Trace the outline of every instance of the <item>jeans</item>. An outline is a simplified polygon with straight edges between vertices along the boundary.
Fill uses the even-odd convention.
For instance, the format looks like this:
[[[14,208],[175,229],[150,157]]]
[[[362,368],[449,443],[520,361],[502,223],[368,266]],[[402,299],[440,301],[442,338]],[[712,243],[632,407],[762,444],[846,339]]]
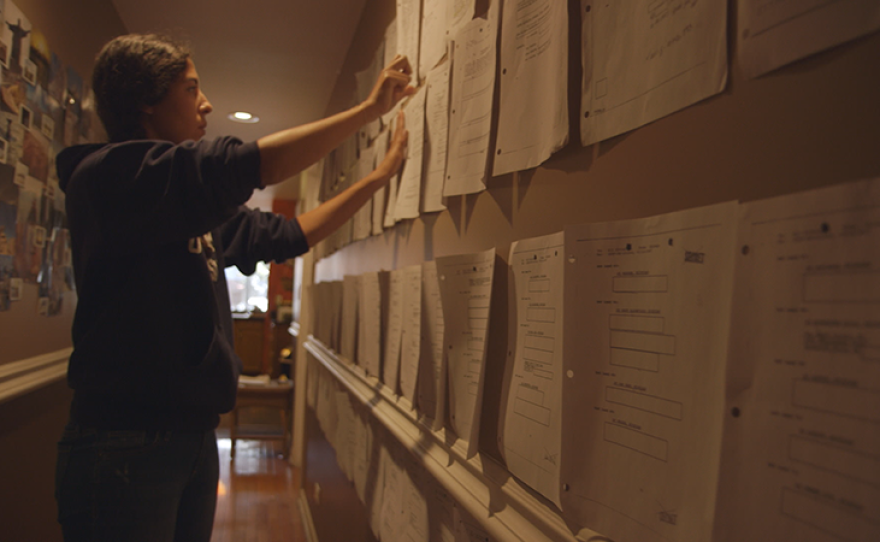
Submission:
[[[87,429],[71,424],[67,426],[59,443],[56,470],[56,498],[58,505],[58,520],[62,527],[65,542],[209,542],[213,526],[219,473],[219,461],[214,431],[194,432],[128,430],[124,431]]]

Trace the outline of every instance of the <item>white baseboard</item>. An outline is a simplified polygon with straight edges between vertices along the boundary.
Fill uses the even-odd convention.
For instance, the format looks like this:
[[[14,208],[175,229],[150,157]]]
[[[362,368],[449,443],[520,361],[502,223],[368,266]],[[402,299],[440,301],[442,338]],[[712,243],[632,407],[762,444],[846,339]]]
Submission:
[[[30,358],[6,364],[0,365],[0,403],[10,400],[40,388],[64,378],[67,371],[68,361],[73,348],[67,348]]]

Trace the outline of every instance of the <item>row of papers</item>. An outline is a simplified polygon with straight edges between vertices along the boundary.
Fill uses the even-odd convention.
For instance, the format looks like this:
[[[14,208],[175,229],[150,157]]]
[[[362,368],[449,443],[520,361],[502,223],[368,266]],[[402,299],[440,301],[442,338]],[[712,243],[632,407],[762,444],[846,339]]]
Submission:
[[[480,525],[479,521],[468,513],[442,485],[431,476],[420,462],[368,414],[368,410],[340,388],[338,382],[312,358],[308,370],[307,404],[314,412],[324,436],[336,451],[336,460],[341,471],[353,485],[358,497],[365,507],[372,532],[377,539],[392,541],[427,542],[489,542],[493,540]]]
[[[357,102],[366,99],[383,66],[398,53],[408,55],[420,90],[402,106],[410,135],[407,156],[402,173],[333,240],[331,251],[383,231],[398,222],[445,209],[442,198],[484,191],[490,173],[495,176],[537,167],[568,142],[569,9],[566,3],[552,0],[490,2],[487,14],[474,18],[475,0],[397,0],[397,16],[369,67],[357,75]],[[581,0],[581,49],[582,67],[580,127],[582,145],[590,145],[648,124],[725,90],[728,74],[727,3],[689,0],[635,0],[631,2],[598,3]],[[738,4],[738,54],[746,76],[755,76],[880,28],[880,6],[875,0],[826,1],[741,0]],[[389,134],[380,130],[393,124],[396,108],[380,122],[372,123],[330,156],[326,164],[324,200],[368,173],[384,156]],[[497,81],[499,98],[496,120],[492,119]],[[498,121],[494,151],[490,146],[494,120]]]
[[[557,234],[514,242],[508,256],[509,287],[508,320],[510,344],[500,426],[502,453],[511,473],[555,504],[570,521],[621,542],[637,541],[846,540],[880,540],[880,179],[847,184],[745,204],[732,202],[642,219],[572,226]],[[332,346],[341,343],[343,360],[361,365],[395,393],[402,394],[436,427],[446,424],[475,452],[478,441],[495,253],[489,252],[445,257],[412,268],[345,278],[342,283],[317,283],[316,337]],[[354,320],[374,327],[353,337]],[[384,341],[385,359],[361,355],[359,350],[380,352]],[[347,298],[359,289],[357,315]]]

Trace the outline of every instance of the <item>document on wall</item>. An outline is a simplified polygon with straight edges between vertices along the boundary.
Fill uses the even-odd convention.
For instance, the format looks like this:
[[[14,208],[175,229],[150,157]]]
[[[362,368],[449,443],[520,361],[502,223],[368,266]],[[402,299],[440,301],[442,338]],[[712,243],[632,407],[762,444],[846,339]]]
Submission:
[[[443,200],[443,188],[446,176],[449,112],[449,81],[451,61],[447,61],[428,72],[426,87],[426,104],[424,152],[425,173],[422,211],[426,213],[442,211],[446,209]]]
[[[382,368],[382,381],[395,395],[399,394],[398,390],[401,344],[403,321],[403,305],[404,287],[403,270],[392,270],[390,274],[390,289],[386,331],[387,333],[385,342],[384,361]]]
[[[422,265],[416,265],[403,268],[403,311],[401,345],[400,376],[400,386],[401,394],[409,400],[411,404],[415,404],[421,347],[422,299]]]
[[[794,540],[805,542],[840,540],[863,542],[880,540],[880,303],[880,180],[847,184],[741,205],[728,375],[728,389],[717,540]]]
[[[447,23],[449,11],[446,0],[423,0],[422,13],[420,57],[420,65],[419,72],[423,78],[435,67],[446,54],[449,38]]]
[[[369,414],[362,408],[357,408],[354,413],[354,432],[356,444],[352,453],[352,480],[361,503],[367,504],[370,491],[374,489],[376,477],[372,464],[374,457],[374,448],[379,448],[373,437],[369,420]]]
[[[467,457],[473,456],[478,448],[480,422],[485,368],[486,346],[495,259],[495,248],[478,253],[436,258],[445,326],[445,349],[448,355],[449,409],[451,426],[459,438],[467,444]]]
[[[337,463],[343,473],[350,481],[352,480],[353,464],[353,456],[354,448],[358,445],[355,441],[354,413],[347,391],[336,391],[336,395],[338,418],[336,436],[334,448],[335,448]]]
[[[353,363],[358,364],[363,362],[357,356],[359,351],[358,344],[359,319],[360,277],[355,275],[345,275],[343,281],[342,321],[341,324],[340,343],[341,347],[340,352],[343,358]]]
[[[410,541],[428,541],[430,532],[428,501],[430,486],[433,480],[421,462],[411,453],[404,451],[402,455],[405,472],[403,494],[403,507],[406,519],[403,535],[399,540]]]
[[[453,72],[451,90],[447,176],[444,186],[443,196],[450,196],[480,192],[485,189],[493,104],[496,64],[496,42],[498,27],[498,1],[491,4],[487,18],[477,18],[468,23],[455,35],[453,53]]]
[[[332,281],[327,284],[329,298],[332,306],[328,311],[330,320],[330,339],[329,344],[331,349],[338,352],[341,351],[340,346],[341,324],[343,308],[343,302],[344,286],[342,281]]]
[[[880,29],[880,4],[874,0],[849,0],[845,1],[823,0],[740,0],[738,4],[738,59],[747,77],[753,78],[797,60],[865,35]]]
[[[374,193],[372,203],[373,207],[372,216],[372,235],[381,235],[384,231],[384,227],[386,203],[386,187],[382,187]],[[383,161],[387,152],[389,141],[389,131],[385,130],[374,140],[374,159],[374,169]]]
[[[565,374],[562,399],[563,424],[560,478],[566,490],[561,493],[562,510],[578,523],[617,541],[690,542],[710,540],[717,485],[723,416],[725,367],[729,328],[737,204],[732,202],[643,219],[567,227],[565,231]]]
[[[381,356],[382,296],[379,271],[360,274],[358,310],[358,364],[363,367],[367,374],[377,378],[381,377]]]
[[[453,496],[448,493],[439,483],[433,482],[430,486],[428,501],[429,503],[430,535],[429,540],[432,542],[455,542],[456,508],[456,502]]]
[[[727,73],[726,2],[700,2],[693,0],[637,0],[629,2],[596,3],[589,0],[581,0],[583,65],[581,117],[581,139],[584,146],[610,138],[656,120],[722,91],[726,85]]]
[[[383,465],[384,483],[383,496],[381,508],[380,540],[401,540],[405,530],[407,517],[404,507],[405,502],[403,493],[406,485],[406,474],[398,458],[397,443],[393,442],[383,446],[381,458]]]
[[[384,61],[383,68],[391,64],[397,54],[404,54],[398,46],[398,27],[397,18],[394,19],[386,29],[384,43]],[[382,123],[383,129],[393,125],[393,122],[399,109],[399,104],[392,108],[389,112],[382,116]],[[413,59],[407,59],[412,63]]]
[[[409,135],[406,149],[407,155],[400,176],[400,180],[394,214],[396,221],[418,218],[421,195],[421,185],[423,165],[424,132],[425,120],[425,99],[426,93],[424,89],[419,89],[409,100],[404,107],[406,125]]]
[[[454,511],[456,524],[455,535],[454,542],[494,542],[495,539],[491,537],[482,527],[479,521],[478,521],[462,507],[456,507]]]
[[[323,370],[319,372],[318,394],[316,416],[327,441],[333,446],[335,442],[337,433],[338,413],[338,404],[335,396],[336,388],[336,381],[327,371]]]
[[[372,203],[371,201],[364,204],[356,213],[354,219],[353,240],[362,240],[370,237],[372,230]],[[357,182],[371,173],[374,169],[375,147],[369,147],[361,151],[361,155],[353,171],[353,182]]]
[[[432,420],[431,428],[439,430],[445,422],[447,369],[446,350],[444,346],[444,333],[445,329],[442,302],[436,260],[422,263],[422,289],[423,295],[421,355],[418,379],[418,403],[420,412]]]
[[[368,99],[384,67],[384,43],[378,47],[371,63],[365,70],[355,73],[357,88],[358,103],[362,103]],[[377,119],[360,128],[360,139],[361,149],[366,148],[378,135],[381,128],[381,120]]]
[[[513,368],[502,430],[502,450],[509,471],[559,507],[559,470],[562,423],[561,401],[563,372],[563,313],[565,257],[563,232],[551,235],[518,241],[511,245],[509,260],[513,299],[509,305],[516,311],[512,316],[510,336]]]
[[[456,35],[461,28],[471,21],[475,14],[475,4],[476,0],[449,0],[446,2],[447,10],[447,26],[448,36],[452,37]]]
[[[396,0],[397,42],[399,53],[407,56],[413,71],[414,86],[418,86],[419,77],[419,50],[421,39],[420,29],[422,0]]]
[[[385,188],[385,191],[387,195],[384,220],[383,224],[384,228],[391,228],[396,224],[395,215],[395,208],[397,199],[398,185],[400,176],[399,173],[392,176]]]
[[[500,76],[500,101],[496,149],[493,172],[495,176],[536,167],[567,143],[569,130],[568,121],[568,4],[554,0],[539,0],[531,2],[513,2],[506,4],[501,27]]]

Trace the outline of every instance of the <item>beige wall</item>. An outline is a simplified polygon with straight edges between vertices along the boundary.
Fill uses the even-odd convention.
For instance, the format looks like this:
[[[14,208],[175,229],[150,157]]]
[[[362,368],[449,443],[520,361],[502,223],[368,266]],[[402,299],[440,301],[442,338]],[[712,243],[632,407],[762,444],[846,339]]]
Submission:
[[[61,533],[55,518],[56,510],[53,494],[54,488],[55,446],[67,417],[71,393],[62,380],[0,405],[0,507],[3,519],[0,538],[5,542],[41,541],[46,542],[61,540]],[[125,33],[125,29],[110,0],[14,0],[33,25],[46,36],[50,47],[66,65],[72,66],[84,78],[90,78],[93,60],[101,45],[114,36]],[[10,311],[0,313],[0,364],[12,362],[65,348],[71,345],[70,330],[76,299],[75,293],[65,295],[63,314],[50,318],[37,316],[37,285],[27,284],[21,301],[13,303]]]
[[[751,81],[745,79],[736,61],[735,40],[729,40],[731,65],[728,86],[724,93],[631,132],[583,149],[579,142],[578,119],[580,85],[579,20],[572,23],[570,77],[571,143],[537,169],[492,178],[483,194],[450,198],[447,211],[398,224],[395,229],[350,246],[317,264],[315,278],[318,282],[380,269],[396,269],[442,256],[496,248],[503,265],[512,241],[561,231],[566,225],[642,217],[732,200],[747,201],[880,175],[880,33],[856,40]],[[493,295],[480,450],[499,459],[496,435],[507,346],[506,273],[496,273],[496,287]],[[367,67],[394,12],[394,0],[376,0],[365,11],[327,113],[340,111],[355,88],[355,73]],[[729,36],[736,36],[735,2],[731,3]],[[361,526],[351,525],[352,533],[361,531]],[[575,13],[580,2],[569,3]]]

